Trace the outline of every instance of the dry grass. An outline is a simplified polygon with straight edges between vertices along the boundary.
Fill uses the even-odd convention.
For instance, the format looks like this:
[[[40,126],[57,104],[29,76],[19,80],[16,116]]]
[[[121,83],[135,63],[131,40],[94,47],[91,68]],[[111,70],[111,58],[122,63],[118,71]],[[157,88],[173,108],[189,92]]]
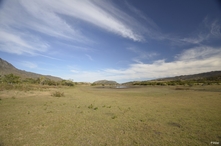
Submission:
[[[196,90],[175,90],[169,87],[150,87],[125,89],[97,88],[84,86],[84,87],[79,86],[72,88],[60,88],[59,92],[65,92],[65,97],[59,98],[53,98],[50,94],[58,90],[53,88],[44,90],[22,91],[13,90],[7,91],[5,90],[0,92],[0,144],[5,146],[18,145],[27,145],[31,146],[40,145],[50,146],[59,145],[92,145],[209,145],[211,141],[217,141],[221,142],[221,98],[221,94],[220,90],[221,86],[213,86],[217,89],[216,92],[208,90],[197,90],[203,87],[197,87]]]

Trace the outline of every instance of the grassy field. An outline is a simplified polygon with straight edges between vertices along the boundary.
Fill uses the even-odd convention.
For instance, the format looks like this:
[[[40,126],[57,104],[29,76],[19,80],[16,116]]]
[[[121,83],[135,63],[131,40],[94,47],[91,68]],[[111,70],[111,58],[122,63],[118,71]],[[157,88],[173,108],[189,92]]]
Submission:
[[[77,87],[43,88],[37,88],[30,90],[4,90],[0,91],[0,146],[55,146],[68,145],[84,146],[88,145],[97,146],[114,145],[112,146],[123,145],[129,146],[138,145],[158,146],[167,145],[212,145],[211,141],[221,143],[221,86],[195,86],[190,88],[162,86],[149,86],[137,88],[120,89],[106,88],[100,88],[88,86],[75,86]],[[51,95],[56,92],[65,94],[61,97],[55,97]]]

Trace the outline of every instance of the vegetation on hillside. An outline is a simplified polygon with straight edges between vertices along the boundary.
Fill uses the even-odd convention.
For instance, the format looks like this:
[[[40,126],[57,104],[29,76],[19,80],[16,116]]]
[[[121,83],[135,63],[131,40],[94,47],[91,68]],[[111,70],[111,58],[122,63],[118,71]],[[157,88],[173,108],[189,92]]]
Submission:
[[[91,84],[92,86],[101,85],[103,86],[108,85],[117,85],[119,84],[115,81],[103,80],[98,80],[100,81],[96,81]]]
[[[44,77],[45,78],[55,81],[59,81],[63,80],[61,78],[49,75],[43,75],[31,72],[29,72],[15,68],[13,65],[6,61],[0,58],[0,75],[2,76],[6,75],[11,74],[18,76],[23,80],[27,78],[31,78],[36,80],[36,79]]]
[[[0,83],[3,84],[36,84],[43,85],[56,86],[60,85],[65,86],[74,86],[74,82],[71,80],[64,80],[58,81],[52,80],[48,78],[44,77],[46,76],[41,76],[41,77],[36,79],[32,78],[27,78],[23,79],[19,76],[12,74],[8,74],[4,75],[0,75]]]
[[[221,85],[221,75],[217,75],[219,76],[204,77],[206,78],[191,79],[181,80],[182,79],[172,80],[173,79],[169,80],[163,80],[147,81],[137,81],[125,83],[123,84],[127,85],[154,85],[154,86],[156,85],[165,86],[169,85],[170,86],[182,85],[186,86],[201,85]]]
[[[169,85],[170,86],[182,85],[186,86],[201,85],[221,85],[221,81],[217,80],[189,80],[187,81],[178,80],[174,81],[140,81],[132,82],[132,85],[154,85],[154,86],[156,85],[165,86]]]

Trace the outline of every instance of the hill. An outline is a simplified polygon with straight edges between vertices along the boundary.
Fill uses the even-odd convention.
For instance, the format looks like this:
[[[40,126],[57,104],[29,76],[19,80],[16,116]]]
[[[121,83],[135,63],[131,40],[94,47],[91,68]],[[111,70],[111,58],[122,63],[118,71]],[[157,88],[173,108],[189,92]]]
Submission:
[[[216,79],[220,80],[221,78],[221,71],[210,71],[212,72],[198,73],[200,74],[186,75],[178,76],[166,78],[164,78],[153,80],[154,81],[168,81],[183,80],[199,80],[211,78],[209,79],[214,80],[218,80]]]
[[[0,58],[0,75],[11,74],[13,74],[19,76],[23,79],[27,78],[31,78],[36,79],[42,77],[42,76],[48,79],[56,81],[59,81],[63,80],[61,78],[48,75],[43,75],[35,73],[25,71],[21,70],[20,70],[16,68],[11,64],[4,60]]]
[[[101,80],[93,82],[92,86],[93,85],[115,85],[119,84],[115,81],[104,80]]]
[[[198,73],[200,74],[184,75],[179,76],[164,78],[157,79],[146,81],[134,81],[123,83],[123,85],[164,85],[163,81],[164,82],[166,82],[168,84],[174,85],[175,82],[178,82],[180,84],[191,83],[189,82],[196,83],[221,83],[221,71],[210,71],[212,72]]]

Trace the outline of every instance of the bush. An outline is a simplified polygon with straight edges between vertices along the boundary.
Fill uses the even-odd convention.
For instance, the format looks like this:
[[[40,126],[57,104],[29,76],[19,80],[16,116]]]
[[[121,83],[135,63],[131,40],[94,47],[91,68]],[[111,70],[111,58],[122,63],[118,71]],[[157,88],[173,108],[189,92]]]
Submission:
[[[9,84],[16,83],[17,84],[21,82],[20,79],[20,77],[13,74],[6,74],[8,75],[4,75],[3,81],[6,83],[11,83]]]
[[[64,93],[59,91],[54,91],[56,92],[52,93],[52,96],[57,97],[63,97],[64,95]]]

